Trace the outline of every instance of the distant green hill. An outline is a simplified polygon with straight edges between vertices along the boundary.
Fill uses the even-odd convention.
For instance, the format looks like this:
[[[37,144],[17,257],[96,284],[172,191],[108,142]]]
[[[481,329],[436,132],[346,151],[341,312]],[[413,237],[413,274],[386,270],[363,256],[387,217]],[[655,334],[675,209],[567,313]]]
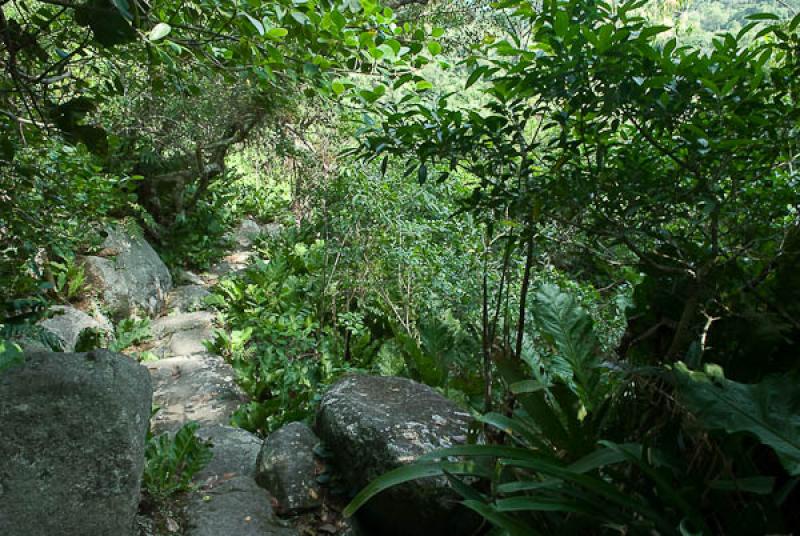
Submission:
[[[704,45],[709,43],[716,33],[728,31],[736,32],[748,23],[747,16],[757,13],[769,12],[788,19],[800,12],[800,0],[668,0],[663,2],[652,2],[647,11],[651,18],[675,27],[675,33],[682,43]]]

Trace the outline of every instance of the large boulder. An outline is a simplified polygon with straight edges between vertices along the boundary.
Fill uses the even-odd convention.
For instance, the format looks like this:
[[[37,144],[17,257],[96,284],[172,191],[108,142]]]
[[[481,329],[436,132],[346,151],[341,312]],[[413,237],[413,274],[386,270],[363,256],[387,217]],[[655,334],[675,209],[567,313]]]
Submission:
[[[83,265],[92,287],[102,300],[107,310],[117,318],[127,317],[133,314],[143,314],[154,317],[163,309],[166,297],[172,287],[172,279],[169,271],[152,247],[138,234],[127,229],[122,225],[108,227],[108,236],[103,244],[105,256],[87,256],[82,258]]]
[[[105,319],[99,321],[80,310],[70,306],[54,306],[50,310],[54,315],[39,322],[40,326],[55,336],[62,344],[62,349],[66,352],[83,351],[105,346],[108,341],[112,338],[113,328]]]
[[[199,429],[196,434],[200,438],[211,442],[213,458],[205,468],[194,476],[195,481],[211,483],[237,476],[245,476],[251,478],[256,478],[256,461],[263,442],[260,438],[245,430],[223,425],[213,425]]]
[[[272,497],[251,478],[240,475],[200,489],[190,499],[186,509],[188,523],[187,536],[298,536],[297,531],[286,527],[276,518],[271,506]]]
[[[263,444],[257,460],[257,482],[274,496],[277,504],[276,509],[279,514],[294,514],[320,507],[321,502],[321,493],[316,480],[317,472],[317,465],[314,454],[314,448],[320,441],[307,425],[299,422],[293,422],[282,427],[269,435]]]
[[[335,384],[325,393],[320,403],[316,424],[317,433],[332,452],[338,470],[356,492],[377,477],[393,469],[412,462],[422,455],[438,449],[465,443],[471,416],[431,388],[405,378],[350,375]],[[392,488],[374,498],[358,513],[367,529],[383,535],[409,535],[470,534],[479,524],[478,518],[459,505],[460,497],[450,488],[445,478],[428,478]]]
[[[150,379],[146,370],[128,357],[105,350],[97,350],[87,353],[27,353],[23,364],[0,373],[0,534],[7,536],[39,536],[43,535],[76,536],[128,536],[133,534],[144,462],[145,439],[150,413],[152,393]]]

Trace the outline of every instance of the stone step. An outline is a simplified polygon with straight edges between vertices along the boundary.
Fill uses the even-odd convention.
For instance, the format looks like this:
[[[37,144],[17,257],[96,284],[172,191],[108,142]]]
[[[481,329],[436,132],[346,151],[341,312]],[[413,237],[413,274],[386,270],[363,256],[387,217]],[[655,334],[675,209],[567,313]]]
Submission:
[[[147,363],[153,383],[154,393],[153,402],[161,408],[153,419],[152,425],[155,432],[175,431],[188,421],[195,421],[202,425],[228,424],[233,412],[247,399],[234,380],[235,372],[221,357],[210,354],[195,354],[190,356],[180,356]]]
[[[167,306],[170,311],[182,312],[184,313],[198,311],[205,307],[204,299],[211,294],[203,284],[189,284],[176,287],[167,297]]]
[[[156,340],[149,344],[149,350],[162,359],[207,353],[204,341],[214,339],[214,314],[207,311],[198,311],[189,313],[178,313],[162,317],[152,323],[151,332]]]
[[[257,460],[263,441],[257,436],[243,429],[222,425],[213,425],[198,429],[196,435],[203,440],[211,442],[213,458],[207,466],[194,477],[195,482],[202,484],[207,484],[237,476],[244,476],[255,479]]]
[[[298,536],[298,530],[289,527],[275,516],[271,505],[272,499],[267,491],[259,487],[252,478],[245,476],[236,476],[200,488],[189,500],[186,510],[188,524],[186,536],[220,536],[225,535],[248,536]]]

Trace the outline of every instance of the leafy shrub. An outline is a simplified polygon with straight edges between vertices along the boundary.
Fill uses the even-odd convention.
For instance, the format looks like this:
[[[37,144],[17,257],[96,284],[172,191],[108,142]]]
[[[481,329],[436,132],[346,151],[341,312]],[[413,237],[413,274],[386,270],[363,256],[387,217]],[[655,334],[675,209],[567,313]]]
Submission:
[[[194,211],[187,215],[180,215],[171,227],[169,236],[165,237],[158,250],[163,260],[170,268],[201,269],[208,269],[214,261],[221,258],[232,243],[226,237],[226,232],[234,225],[236,217],[227,206],[229,197],[213,189],[206,200],[200,201]]]
[[[81,296],[85,289],[86,285],[86,275],[83,266],[75,261],[74,256],[70,256],[62,260],[64,262],[50,261],[48,265],[53,276],[55,294],[63,301],[70,302]]]
[[[199,439],[195,434],[198,427],[198,423],[190,422],[181,427],[174,436],[168,433],[155,436],[148,433],[145,455],[146,459],[143,480],[144,489],[151,497],[160,500],[191,489],[191,479],[209,463],[213,455],[209,444]]]
[[[101,161],[82,146],[74,146],[57,137],[49,137],[15,153],[13,162],[0,173],[0,199],[9,199],[8,211],[4,209],[0,218],[0,239],[4,244],[0,257],[0,277],[5,283],[0,290],[0,299],[37,294],[45,277],[46,258],[72,259],[75,253],[99,242],[99,225],[112,215],[136,209],[136,197],[133,191],[140,176],[110,173],[102,168]],[[57,292],[76,295],[80,287],[77,267],[56,267],[56,272],[69,272]]]
[[[20,347],[11,341],[0,339],[0,374],[5,370],[22,363],[24,359],[23,353]]]
[[[237,411],[232,420],[236,425],[264,434],[289,421],[305,419],[311,415],[318,390],[348,367],[339,351],[342,347],[342,338],[336,331],[321,324],[321,319],[313,306],[319,294],[321,243],[307,245],[298,243],[289,249],[276,248],[269,263],[258,261],[239,275],[223,280],[215,287],[213,297],[207,301],[221,310],[232,333],[218,331],[208,346],[222,355],[233,365],[239,384],[252,400]]]
[[[0,325],[0,340],[5,340],[12,343],[27,339],[37,342],[56,352],[64,351],[62,341],[55,335],[36,323],[47,315],[49,302],[41,296],[30,298],[21,298],[6,302],[5,320]]]
[[[152,336],[150,329],[151,325],[149,318],[127,318],[120,321],[115,327],[115,338],[109,347],[110,351],[121,352],[133,346],[149,340]]]
[[[595,334],[585,312],[567,294],[545,286],[537,292],[533,312],[562,365],[548,378],[522,379],[523,371],[507,363],[501,370],[520,403],[511,416],[490,412],[479,420],[503,433],[502,444],[477,444],[439,450],[384,475],[365,487],[344,511],[349,516],[381,490],[417,478],[444,476],[464,498],[464,504],[510,535],[547,534],[697,534],[751,534],[763,532],[764,526],[780,532],[792,525],[792,513],[787,498],[796,484],[800,442],[796,414],[800,390],[790,378],[769,377],[759,384],[744,385],[725,379],[718,367],[711,366],[705,373],[692,372],[679,362],[673,374],[663,368],[660,374],[677,382],[680,399],[686,403],[677,426],[660,421],[676,435],[635,442],[625,441],[642,423],[635,422],[632,429],[613,415],[642,408],[633,398],[639,373],[605,365],[597,350]],[[729,433],[748,432],[770,447],[785,468],[785,473],[766,462],[750,463],[742,450],[755,448],[752,441],[736,441],[726,447],[728,455],[737,455],[735,467],[722,459],[703,465],[686,464],[687,456],[704,456],[698,445],[707,441],[706,431],[696,427],[698,417],[708,430],[723,429]],[[467,485],[477,479],[490,483],[486,486]],[[645,411],[634,419],[648,418]]]

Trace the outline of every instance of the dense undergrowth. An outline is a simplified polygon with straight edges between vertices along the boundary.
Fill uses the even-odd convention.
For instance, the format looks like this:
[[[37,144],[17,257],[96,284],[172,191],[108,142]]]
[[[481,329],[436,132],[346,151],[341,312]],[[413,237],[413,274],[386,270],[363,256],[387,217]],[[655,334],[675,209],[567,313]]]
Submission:
[[[797,384],[799,324],[797,150],[800,19],[781,1],[776,15],[756,13],[756,1],[737,7],[729,2],[612,3],[589,0],[473,2],[450,0],[383,10],[372,2],[221,3],[241,15],[230,20],[224,6],[187,9],[166,0],[146,11],[126,2],[103,5],[109,27],[53,5],[17,0],[0,18],[4,50],[18,54],[2,81],[0,298],[3,302],[0,371],[24,359],[11,338],[36,335],[36,323],[49,305],[69,303],[90,309],[79,256],[98,251],[106,221],[134,222],[175,272],[206,269],[232,246],[227,233],[245,216],[275,227],[255,244],[256,259],[246,270],[220,280],[208,301],[225,325],[207,345],[230,361],[250,401],[236,412],[234,424],[265,435],[289,421],[310,419],[323,388],[348,371],[406,376],[432,386],[476,414],[478,443],[431,455],[380,480],[356,498],[350,512],[382,488],[413,478],[442,474],[497,531],[512,534],[788,534],[800,524],[800,392]],[[156,461],[148,469],[154,497],[181,485],[171,443],[150,443]],[[119,320],[115,349],[124,350],[147,337],[146,320]],[[217,37],[197,37],[202,27],[222,27]],[[733,21],[721,24],[717,6]]]

